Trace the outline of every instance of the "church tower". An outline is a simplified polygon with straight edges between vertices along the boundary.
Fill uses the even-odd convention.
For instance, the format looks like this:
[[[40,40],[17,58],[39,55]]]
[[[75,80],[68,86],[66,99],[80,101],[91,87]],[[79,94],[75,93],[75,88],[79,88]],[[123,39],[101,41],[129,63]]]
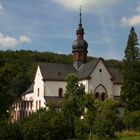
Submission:
[[[80,9],[80,18],[78,27],[76,31],[77,38],[73,43],[72,45],[73,51],[72,50],[73,56],[73,63],[74,67],[78,70],[81,65],[87,62],[87,52],[88,44],[84,39],[84,28],[82,26],[82,20],[81,15],[82,17],[81,10],[81,6]]]

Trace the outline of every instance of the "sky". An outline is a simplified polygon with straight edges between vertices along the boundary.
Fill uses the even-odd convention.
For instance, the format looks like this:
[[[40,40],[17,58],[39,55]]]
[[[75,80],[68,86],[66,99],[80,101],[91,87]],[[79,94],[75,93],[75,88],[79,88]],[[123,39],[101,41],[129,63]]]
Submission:
[[[124,51],[127,44],[128,36],[131,28],[133,25],[140,41],[140,0],[0,0],[0,50],[30,50],[44,52],[44,51],[57,53],[62,54],[71,54],[72,50],[72,44],[76,37],[76,30],[79,23],[79,10],[80,4],[82,7],[82,22],[85,32],[84,38],[88,43],[88,56],[101,57],[107,59],[113,59],[122,60],[124,57]]]

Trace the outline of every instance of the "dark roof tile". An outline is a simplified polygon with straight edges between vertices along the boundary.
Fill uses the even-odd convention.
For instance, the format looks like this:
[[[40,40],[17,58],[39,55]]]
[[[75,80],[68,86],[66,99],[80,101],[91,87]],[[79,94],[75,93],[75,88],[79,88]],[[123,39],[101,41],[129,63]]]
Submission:
[[[115,78],[113,82],[115,83],[113,84],[123,84],[124,80],[123,82],[123,77],[121,71],[117,68],[108,68],[108,69],[114,77]]]
[[[23,93],[23,95],[32,93],[33,91],[33,82],[28,89]]]
[[[42,77],[43,75],[43,80],[67,80],[65,79],[67,75],[71,73],[75,73],[76,71],[76,69],[71,65],[66,64],[52,63],[44,62],[40,62],[39,65],[41,71]]]
[[[88,78],[88,75],[89,77],[92,71],[93,71],[100,59],[99,57],[98,59],[91,61],[82,65],[78,71],[77,73],[77,77],[80,79],[83,79]]]
[[[48,104],[51,103],[54,105],[56,106],[54,107],[58,107],[58,108],[62,106],[62,104],[64,97],[54,96],[44,96],[44,98],[47,104],[48,102]]]

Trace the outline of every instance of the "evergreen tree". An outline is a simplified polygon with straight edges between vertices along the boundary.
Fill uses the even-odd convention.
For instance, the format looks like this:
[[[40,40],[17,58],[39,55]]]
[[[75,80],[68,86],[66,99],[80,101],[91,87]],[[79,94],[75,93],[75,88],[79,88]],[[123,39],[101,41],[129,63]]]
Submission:
[[[127,45],[125,51],[125,57],[123,61],[123,68],[124,84],[122,88],[123,99],[126,101],[127,105],[127,109],[131,111],[140,110],[140,54],[138,46],[139,46],[138,41],[137,35],[133,26],[130,31],[130,33],[128,39]]]

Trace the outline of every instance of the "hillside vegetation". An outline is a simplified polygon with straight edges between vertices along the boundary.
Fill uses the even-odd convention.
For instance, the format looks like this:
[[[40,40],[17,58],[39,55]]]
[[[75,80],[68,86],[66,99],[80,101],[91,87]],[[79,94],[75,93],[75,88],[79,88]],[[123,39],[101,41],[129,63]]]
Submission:
[[[15,99],[20,98],[22,93],[28,88],[33,81],[36,70],[37,64],[39,62],[48,62],[55,63],[55,62],[59,63],[72,64],[72,55],[56,54],[57,53],[47,52],[27,51],[23,50],[17,51],[12,51],[9,50],[5,51],[0,51],[0,97],[0,111],[1,113],[8,109],[11,104]],[[119,67],[121,66],[121,62],[120,62],[116,60],[108,60],[107,63],[108,66]],[[95,59],[96,58],[90,57],[88,57],[88,61]]]

